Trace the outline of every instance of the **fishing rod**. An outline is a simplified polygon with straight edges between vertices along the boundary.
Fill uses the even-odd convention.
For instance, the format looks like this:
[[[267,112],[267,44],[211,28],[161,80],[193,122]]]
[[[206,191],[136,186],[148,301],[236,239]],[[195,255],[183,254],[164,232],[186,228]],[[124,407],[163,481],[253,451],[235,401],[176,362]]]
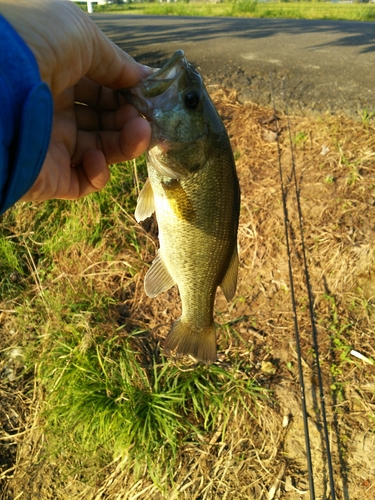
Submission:
[[[303,218],[296,173],[294,151],[292,144],[292,140],[290,120],[288,108],[284,92],[284,102],[286,105],[286,111],[288,131],[289,140],[291,155],[291,164],[297,204],[297,209],[302,251],[303,264],[303,268],[307,290],[311,328],[318,380],[319,394],[325,444],[327,459],[331,499],[336,500],[333,472],[332,459],[330,447],[328,427],[325,402],[325,398],[322,374],[319,357],[319,349],[315,315],[314,308],[314,301],[308,268],[306,249],[303,228]]]
[[[289,222],[285,187],[281,159],[281,151],[279,137],[279,128],[276,116],[276,110],[273,85],[272,80],[272,73],[270,73],[271,94],[275,119],[276,135],[278,158],[278,165],[280,181],[282,201],[284,221],[284,227],[288,264],[289,279],[291,295],[296,348],[298,363],[299,383],[301,398],[305,443],[309,483],[310,499],[315,500],[315,492],[311,452],[307,410],[305,394],[305,388],[302,364],[301,350],[297,314],[294,286],[293,271],[291,256],[289,233]]]
[[[287,123],[289,140],[291,155],[291,162],[293,179],[297,204],[297,211],[302,250],[303,270],[307,289],[312,336],[316,363],[321,411],[326,452],[330,487],[330,495],[332,500],[336,500],[332,461],[329,439],[322,374],[320,365],[318,340],[314,308],[314,301],[308,268],[307,256],[303,228],[303,218],[296,172],[294,154],[289,113],[284,91],[284,102],[286,106]],[[285,185],[283,177],[281,158],[281,151],[279,139],[279,130],[278,123],[276,118],[276,134],[278,157],[278,162],[284,219],[284,225],[286,245],[288,260],[289,280],[290,284],[296,346],[298,361],[299,381],[301,396],[306,452],[311,500],[315,500],[315,492],[311,452],[308,422],[305,395],[305,387],[302,366],[301,350],[296,307],[293,273],[290,248],[289,231],[290,222],[288,216]],[[276,116],[276,110],[272,77],[270,73],[271,91],[274,114]]]

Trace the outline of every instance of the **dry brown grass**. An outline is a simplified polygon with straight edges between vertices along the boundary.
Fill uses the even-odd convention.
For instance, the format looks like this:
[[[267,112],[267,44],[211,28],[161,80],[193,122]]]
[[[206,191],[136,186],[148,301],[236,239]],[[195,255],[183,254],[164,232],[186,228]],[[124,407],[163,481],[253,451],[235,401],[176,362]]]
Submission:
[[[375,137],[374,129],[342,117],[328,115],[318,118],[290,117],[290,123],[299,193],[303,216],[304,238],[313,293],[328,409],[338,499],[370,498],[374,494],[374,460],[368,452],[373,444],[374,416],[374,366],[355,361],[348,352],[353,348],[374,359],[374,248]],[[285,246],[277,145],[274,134],[279,129],[281,158],[286,186],[293,266],[306,379],[308,386],[307,400],[312,424],[310,430],[319,498],[327,498],[326,470],[319,419],[314,423],[317,408],[316,371],[311,353],[312,345],[310,319],[308,314],[306,285],[304,280],[296,196],[291,173],[292,163],[287,118],[278,114],[278,126],[276,130],[273,110],[260,108],[250,103],[244,106],[236,103],[234,94],[216,94],[219,108],[227,123],[234,150],[239,150],[241,156],[237,162],[243,197],[239,239],[242,264],[239,291],[241,304],[235,303],[236,314],[251,315],[251,321],[240,324],[240,332],[254,343],[254,353],[259,363],[264,355],[277,365],[275,392],[282,412],[294,416],[284,444],[288,459],[302,467],[305,457],[295,372],[287,374],[282,368],[287,362],[295,364],[295,347],[290,303],[289,284]],[[281,498],[300,498],[296,492],[285,492]],[[363,445],[363,456],[359,459],[358,442]],[[257,332],[253,337],[254,322]]]
[[[18,391],[2,411],[8,420],[15,410],[19,416],[11,440],[19,448],[15,468],[7,473],[9,483],[1,498],[98,500],[173,499],[297,500],[308,498],[308,488],[295,343],[282,209],[274,111],[251,103],[239,104],[234,91],[216,90],[213,98],[227,126],[236,156],[242,194],[239,242],[241,264],[237,296],[229,308],[220,292],[217,301],[217,321],[229,324],[232,336],[229,351],[220,353],[220,362],[226,363],[234,351],[251,364],[258,383],[273,391],[273,397],[260,403],[252,418],[236,410],[224,438],[220,430],[183,449],[175,470],[175,487],[163,496],[146,475],[136,480],[125,460],[115,460],[99,473],[95,481],[85,485],[79,474],[62,478],[58,463],[40,459],[45,442],[38,428],[38,398],[30,399]],[[375,361],[374,326],[375,275],[375,130],[371,124],[362,124],[343,117],[326,115],[319,118],[289,117],[303,218],[304,236],[315,308],[335,476],[337,500],[359,500],[375,498],[374,424],[375,420],[375,366],[356,359],[349,352],[351,347]],[[297,309],[300,332],[317,498],[329,499],[329,491],[314,360],[297,214],[297,202],[291,175],[291,153],[287,117],[277,113],[281,158],[286,186]],[[111,290],[134,324],[147,326],[155,343],[167,333],[171,319],[178,316],[178,296],[174,289],[153,300],[144,297],[142,271],[132,278],[130,288],[124,282],[122,266],[113,263],[104,268],[94,254],[90,258],[80,259],[80,270],[64,269],[56,277],[56,286],[62,273],[79,282],[80,277],[91,271],[95,286]],[[152,258],[150,250],[154,244],[152,231],[142,257],[149,262]],[[132,255],[118,256],[118,261],[131,260]],[[7,313],[3,313],[3,325],[9,321]]]

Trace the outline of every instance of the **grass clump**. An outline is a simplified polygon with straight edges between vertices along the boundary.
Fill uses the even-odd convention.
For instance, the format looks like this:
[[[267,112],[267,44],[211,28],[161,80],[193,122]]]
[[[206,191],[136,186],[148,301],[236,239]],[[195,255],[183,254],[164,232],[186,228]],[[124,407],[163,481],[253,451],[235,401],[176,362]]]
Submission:
[[[46,409],[44,413],[47,429],[47,437],[55,454],[61,452],[58,447],[69,448],[81,461],[94,460],[99,468],[119,456],[133,466],[136,473],[147,468],[155,483],[160,486],[172,481],[174,461],[187,443],[198,442],[214,431],[224,435],[228,421],[235,411],[241,410],[250,413],[254,406],[252,401],[260,396],[262,391],[247,374],[233,369],[227,370],[218,365],[184,368],[173,362],[157,357],[145,360],[131,344],[145,332],[135,332],[126,338],[116,335],[111,338],[99,337],[88,339],[76,330],[70,330],[68,335],[58,332],[51,348],[49,339],[48,347],[40,358],[38,373],[42,385],[46,391]]]

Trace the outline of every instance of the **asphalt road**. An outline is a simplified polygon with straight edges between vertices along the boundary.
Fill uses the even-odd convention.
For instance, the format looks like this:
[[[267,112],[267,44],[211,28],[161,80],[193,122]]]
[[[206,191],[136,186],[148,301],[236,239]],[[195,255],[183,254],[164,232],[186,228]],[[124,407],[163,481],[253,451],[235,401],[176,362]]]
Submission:
[[[178,48],[183,49],[189,61],[197,67],[205,78],[206,84],[221,84],[238,90],[241,101],[251,100],[268,106],[271,102],[271,74],[277,107],[285,110],[285,99],[290,109],[298,113],[332,111],[355,115],[362,109],[375,110],[375,23],[271,19],[167,17],[93,14],[92,18],[112,40],[138,60],[153,67],[158,67]]]

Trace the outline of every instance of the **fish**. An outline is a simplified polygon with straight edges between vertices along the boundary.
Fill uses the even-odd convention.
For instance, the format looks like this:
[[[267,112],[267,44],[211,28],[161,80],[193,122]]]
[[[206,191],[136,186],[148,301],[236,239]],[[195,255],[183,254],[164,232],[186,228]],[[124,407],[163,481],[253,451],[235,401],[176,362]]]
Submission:
[[[237,235],[240,207],[240,189],[231,144],[223,122],[210,98],[200,73],[186,59],[183,50],[177,50],[161,69],[157,70],[134,87],[121,91],[125,97],[151,124],[151,141],[146,153],[148,177],[139,195],[134,217],[139,223],[155,213],[158,226],[159,249],[144,279],[145,294],[153,298],[177,284],[182,306],[182,316],[175,321],[164,342],[163,350],[166,354],[189,355],[207,365],[217,360],[217,343],[214,319],[214,305],[217,288],[221,288],[227,301],[231,301],[235,294],[238,274],[238,263]]]

